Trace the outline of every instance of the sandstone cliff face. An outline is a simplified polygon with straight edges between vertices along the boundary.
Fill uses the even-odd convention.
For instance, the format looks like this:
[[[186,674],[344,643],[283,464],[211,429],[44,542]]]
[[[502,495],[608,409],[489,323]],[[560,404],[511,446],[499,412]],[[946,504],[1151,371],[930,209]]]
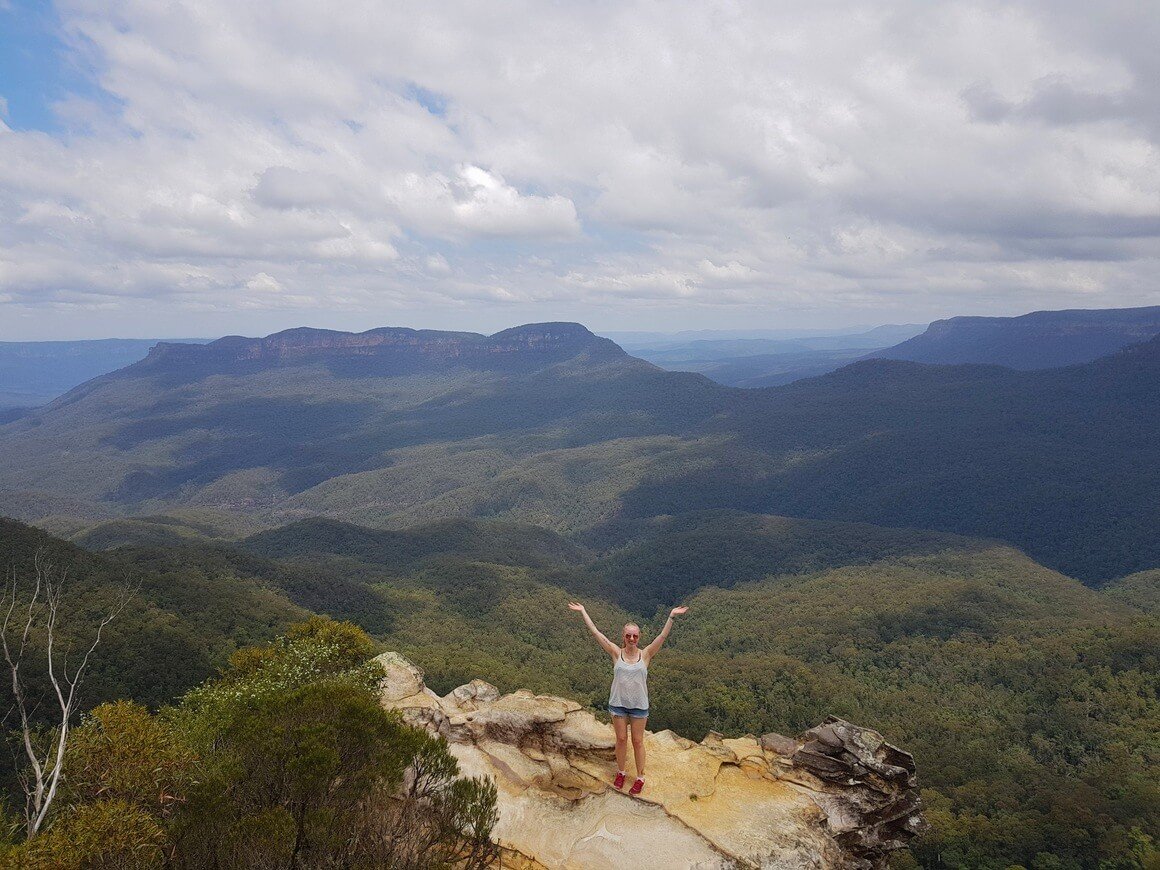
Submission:
[[[399,709],[405,720],[445,736],[465,775],[491,775],[498,785],[500,819],[495,833],[504,851],[502,866],[513,868],[722,868],[875,868],[924,828],[912,756],[886,743],[880,734],[833,717],[794,740],[774,734],[728,738],[712,733],[698,744],[668,731],[646,733],[647,786],[638,798],[612,788],[615,771],[613,731],[574,701],[521,690],[503,695],[492,685],[477,679],[441,698],[425,687],[421,671],[395,652],[378,657],[384,671],[380,694],[385,707]]]
[[[473,333],[386,327],[355,333],[309,328],[290,329],[261,338],[228,336],[206,344],[158,343],[134,369],[148,370],[160,367],[221,366],[243,363],[262,365],[296,364],[333,360],[376,360],[394,366],[487,365],[509,357],[525,357],[535,361],[567,359],[585,351],[614,359],[627,356],[618,346],[575,323],[541,323],[515,327],[489,336]]]

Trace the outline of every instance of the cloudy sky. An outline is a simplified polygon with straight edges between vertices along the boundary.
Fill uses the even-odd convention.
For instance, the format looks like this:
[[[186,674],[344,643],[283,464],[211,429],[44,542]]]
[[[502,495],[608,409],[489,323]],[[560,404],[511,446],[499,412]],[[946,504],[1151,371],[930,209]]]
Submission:
[[[957,314],[1017,314],[1038,308],[1160,305],[1160,4],[1149,2],[684,2],[277,2],[114,0],[0,0],[0,339],[258,334],[300,324],[356,329],[388,324],[491,331],[521,322],[570,318],[600,329],[770,328],[916,322]]]

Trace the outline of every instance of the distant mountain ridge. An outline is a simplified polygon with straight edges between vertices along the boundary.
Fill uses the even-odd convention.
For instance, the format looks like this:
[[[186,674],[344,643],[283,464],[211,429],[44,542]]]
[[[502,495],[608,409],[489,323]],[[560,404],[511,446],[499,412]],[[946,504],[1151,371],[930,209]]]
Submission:
[[[435,519],[472,517],[535,525],[568,535],[587,535],[623,523],[709,508],[933,530],[1008,540],[1044,563],[1092,583],[1160,566],[1160,500],[1160,337],[1082,365],[1027,372],[993,365],[940,366],[885,359],[863,360],[821,377],[754,391],[724,387],[696,374],[663,371],[575,324],[533,324],[491,335],[380,330],[358,335],[300,329],[262,339],[227,339],[202,347],[180,347],[84,384],[55,402],[0,427],[0,510],[28,520],[97,520],[191,508],[242,513],[265,526],[318,515],[397,530]]]
[[[781,338],[727,337],[728,333],[683,333],[664,341],[648,334],[628,335],[622,346],[632,354],[667,370],[700,373],[725,386],[755,388],[781,385],[830,372],[873,351],[881,350],[915,336],[925,329],[925,325],[884,325],[866,331],[794,335],[792,330]]]
[[[134,369],[214,368],[226,370],[238,366],[249,368],[342,360],[360,361],[370,368],[401,372],[453,366],[504,368],[520,364],[522,358],[531,358],[535,366],[551,359],[565,359],[586,351],[608,359],[628,357],[613,341],[596,336],[580,324],[555,322],[523,325],[486,336],[479,333],[382,327],[358,333],[300,327],[259,338],[228,336],[206,344],[158,343]]]
[[[1045,369],[1088,362],[1160,334],[1160,306],[1118,309],[1039,311],[1016,317],[991,317],[961,316],[933,322],[925,332],[892,347],[867,354],[868,358],[884,358],[938,364],[995,364],[1023,370]]]
[[[185,501],[208,486],[216,492],[205,504],[232,510],[264,509],[327,480],[371,471],[409,468],[418,457],[430,464],[432,448],[447,453],[435,463],[448,470],[422,486],[388,484],[392,506],[448,492],[451,480],[466,473],[483,486],[511,460],[555,448],[578,448],[617,438],[640,438],[678,431],[726,399],[720,387],[697,375],[666,373],[574,323],[520,326],[491,336],[387,329],[355,334],[303,329],[259,339],[227,338],[205,346],[167,345],[141,362],[97,378],[0,429],[8,461],[0,469],[3,509],[34,519],[38,495],[14,495],[12,491],[61,492],[98,504]],[[393,511],[376,484],[373,495],[348,486],[335,493],[339,498],[358,498],[372,512]],[[467,463],[451,456],[455,445],[474,443],[489,438]],[[287,518],[318,513],[308,507]]]

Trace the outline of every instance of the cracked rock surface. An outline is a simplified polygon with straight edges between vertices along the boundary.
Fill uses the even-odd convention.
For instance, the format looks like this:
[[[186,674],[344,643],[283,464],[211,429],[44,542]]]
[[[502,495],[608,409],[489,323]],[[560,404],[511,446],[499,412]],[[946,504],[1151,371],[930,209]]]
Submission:
[[[887,743],[879,733],[833,717],[795,739],[773,734],[727,738],[712,732],[698,743],[668,731],[646,732],[647,771],[645,792],[635,798],[612,787],[615,770],[613,729],[572,700],[521,690],[506,694],[478,678],[441,698],[424,685],[421,670],[395,652],[377,657],[384,671],[380,694],[384,707],[400,710],[405,721],[446,737],[464,775],[494,777],[498,789],[499,821],[494,834],[503,848],[502,866],[524,870],[590,870],[626,866],[646,868],[756,868],[882,868],[890,851],[901,848],[924,829],[912,756]],[[629,781],[634,770],[629,749]]]

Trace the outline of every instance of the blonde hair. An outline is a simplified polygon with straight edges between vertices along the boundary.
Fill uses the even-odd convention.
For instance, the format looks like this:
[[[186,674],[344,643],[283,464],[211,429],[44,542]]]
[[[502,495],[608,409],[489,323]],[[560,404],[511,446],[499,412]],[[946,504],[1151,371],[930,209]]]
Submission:
[[[629,622],[631,623],[626,623],[623,630],[626,630],[631,627],[636,629],[639,637],[640,631],[640,626],[633,622]]]

